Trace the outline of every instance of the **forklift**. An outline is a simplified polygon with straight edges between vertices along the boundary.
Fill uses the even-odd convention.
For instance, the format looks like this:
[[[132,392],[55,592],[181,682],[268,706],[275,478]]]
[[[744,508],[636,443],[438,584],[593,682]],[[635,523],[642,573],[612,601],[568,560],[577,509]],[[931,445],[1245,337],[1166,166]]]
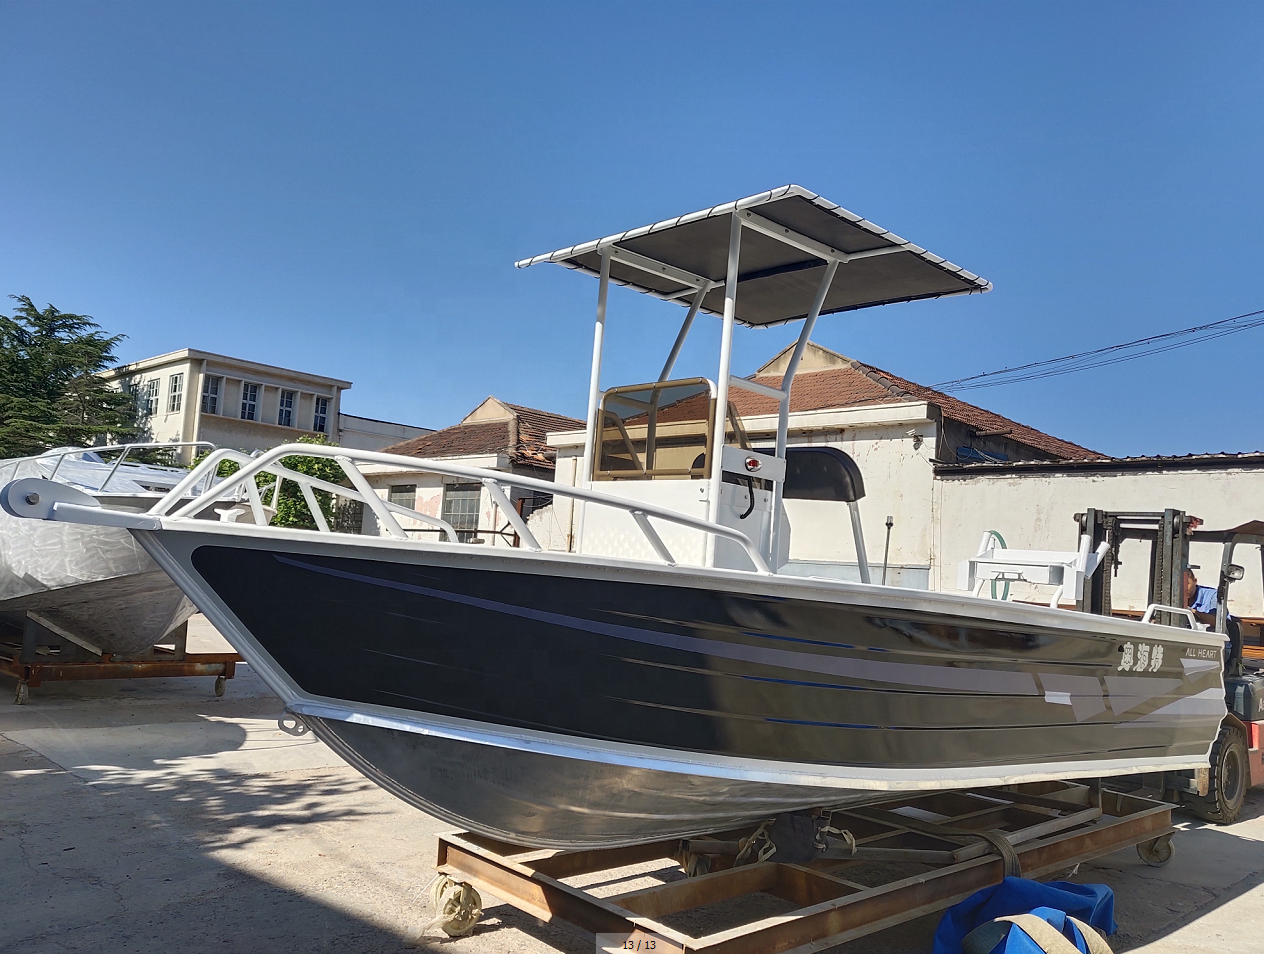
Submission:
[[[1264,732],[1264,675],[1258,655],[1245,662],[1242,624],[1227,613],[1230,585],[1245,578],[1244,568],[1233,560],[1239,546],[1257,546],[1264,571],[1264,521],[1252,521],[1229,530],[1215,531],[1201,529],[1202,520],[1171,508],[1160,513],[1116,513],[1092,509],[1076,516],[1082,534],[1089,535],[1094,549],[1106,543],[1105,565],[1086,582],[1077,610],[1111,616],[1111,582],[1120,564],[1119,549],[1124,540],[1132,539],[1150,543],[1149,594],[1147,616],[1168,625],[1208,626],[1226,638],[1224,677],[1227,710],[1219,734],[1210,751],[1210,767],[1146,777],[1145,784],[1158,788],[1164,800],[1184,806],[1202,819],[1224,825],[1233,824],[1241,815],[1248,788],[1264,784],[1264,762],[1261,755],[1261,736]],[[1199,623],[1185,607],[1184,576],[1191,542],[1218,543],[1222,546],[1214,624]]]

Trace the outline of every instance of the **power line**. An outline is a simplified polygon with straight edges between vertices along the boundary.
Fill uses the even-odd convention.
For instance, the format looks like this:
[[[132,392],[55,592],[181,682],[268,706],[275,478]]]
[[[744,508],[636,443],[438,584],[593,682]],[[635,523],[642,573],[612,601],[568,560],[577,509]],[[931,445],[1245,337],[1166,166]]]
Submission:
[[[933,386],[936,390],[948,392],[971,390],[1042,379],[1111,365],[1183,348],[1264,325],[1264,309],[1215,322],[1066,356],[947,381]]]

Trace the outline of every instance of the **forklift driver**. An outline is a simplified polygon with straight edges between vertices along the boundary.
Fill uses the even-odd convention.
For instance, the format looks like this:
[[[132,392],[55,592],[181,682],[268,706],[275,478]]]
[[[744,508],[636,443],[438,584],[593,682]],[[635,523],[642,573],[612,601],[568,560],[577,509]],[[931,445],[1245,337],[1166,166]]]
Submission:
[[[1218,606],[1218,594],[1215,588],[1199,585],[1193,571],[1200,567],[1187,564],[1184,573],[1184,597],[1186,605],[1198,620],[1214,630]],[[1236,617],[1226,614],[1226,666],[1232,660],[1240,656],[1242,641],[1240,624]]]
[[[1185,605],[1194,612],[1195,617],[1201,622],[1210,626],[1214,627],[1218,605],[1217,592],[1215,588],[1199,585],[1194,572],[1199,566],[1187,564],[1184,571],[1184,595]]]

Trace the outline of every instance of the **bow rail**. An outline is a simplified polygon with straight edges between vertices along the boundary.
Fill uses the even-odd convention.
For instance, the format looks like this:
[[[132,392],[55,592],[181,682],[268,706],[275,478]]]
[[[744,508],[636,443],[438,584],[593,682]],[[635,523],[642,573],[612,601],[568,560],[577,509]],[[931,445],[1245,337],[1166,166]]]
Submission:
[[[315,496],[317,490],[367,505],[388,535],[399,540],[409,539],[397,516],[403,516],[441,530],[448,544],[462,545],[453,526],[445,520],[383,499],[373,490],[361,466],[386,464],[396,472],[436,474],[475,481],[483,485],[528,550],[541,553],[543,548],[511,502],[507,489],[513,487],[567,497],[589,504],[627,511],[659,559],[670,567],[677,564],[674,556],[652,524],[651,518],[731,540],[743,547],[758,574],[773,574],[760,550],[746,534],[711,521],[594,491],[533,478],[435,460],[320,445],[290,444],[273,448],[255,457],[225,448],[214,451],[151,508],[147,515],[169,521],[193,520],[216,504],[247,504],[256,525],[265,526],[271,521],[264,495],[271,494],[271,508],[275,510],[283,480],[297,484],[320,532],[333,533]],[[287,457],[317,457],[335,461],[350,483],[349,487],[298,472],[282,463]],[[212,480],[224,461],[239,463],[242,468],[189,502],[187,492],[191,487]],[[277,479],[260,489],[254,478],[267,474]],[[234,520],[236,515],[220,510],[221,520]]]

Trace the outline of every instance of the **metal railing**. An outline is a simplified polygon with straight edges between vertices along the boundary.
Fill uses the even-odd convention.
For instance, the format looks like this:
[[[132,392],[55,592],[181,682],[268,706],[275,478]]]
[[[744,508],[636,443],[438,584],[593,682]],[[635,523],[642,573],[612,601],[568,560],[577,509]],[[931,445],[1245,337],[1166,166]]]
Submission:
[[[360,465],[387,465],[392,473],[409,472],[455,477],[481,483],[527,549],[538,553],[544,550],[510,500],[505,488],[514,487],[569,497],[584,503],[609,507],[629,513],[655,554],[667,565],[676,566],[676,559],[651,522],[651,518],[731,540],[743,547],[758,574],[773,574],[755,543],[743,532],[716,523],[635,501],[533,478],[434,460],[319,445],[291,444],[273,448],[253,458],[228,448],[213,451],[147,513],[170,520],[193,519],[218,503],[247,504],[255,525],[266,526],[271,520],[263,494],[271,492],[273,510],[279,500],[283,480],[293,482],[300,490],[319,532],[333,533],[315,495],[317,490],[366,505],[389,536],[398,540],[410,539],[396,517],[403,516],[442,530],[448,544],[461,545],[455,529],[447,521],[383,499],[374,491]],[[288,457],[314,457],[335,460],[350,483],[350,487],[301,473],[281,463]],[[223,461],[237,462],[242,468],[190,501],[186,501],[187,492],[200,482],[213,479]],[[272,475],[276,480],[260,489],[256,480],[261,475]],[[227,510],[220,511],[221,519],[232,519]]]
[[[205,441],[191,441],[189,442],[155,442],[122,444],[73,448],[15,459],[5,467],[12,470],[7,476],[0,476],[0,480],[12,479],[16,475],[18,467],[25,463],[55,460],[53,470],[47,479],[55,480],[66,458],[82,457],[86,453],[96,454],[120,452],[105,479],[96,492],[104,492],[131,451],[154,449],[170,450],[193,447],[201,447],[214,451],[215,444]]]

